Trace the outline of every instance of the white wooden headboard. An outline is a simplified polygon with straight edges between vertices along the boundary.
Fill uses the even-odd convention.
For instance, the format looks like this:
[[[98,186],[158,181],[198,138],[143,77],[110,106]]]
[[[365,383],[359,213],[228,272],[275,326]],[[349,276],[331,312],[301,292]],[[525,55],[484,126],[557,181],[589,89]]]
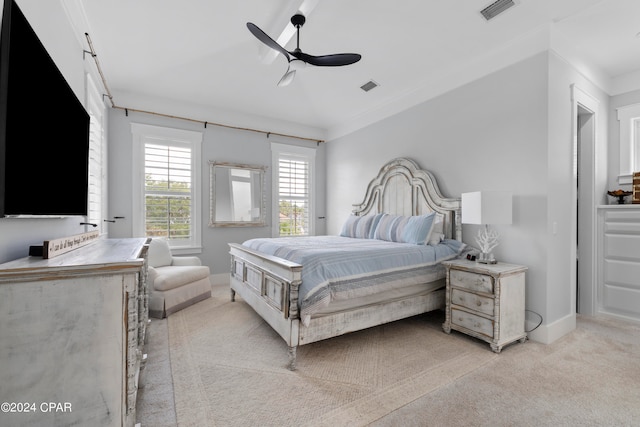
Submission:
[[[382,167],[376,177],[369,184],[363,202],[359,204],[354,204],[353,214],[358,215],[381,213],[387,213],[395,215],[423,215],[434,211],[444,214],[444,233],[446,237],[451,239],[462,240],[462,231],[460,218],[461,210],[461,198],[446,198],[441,194],[434,176],[430,172],[419,169],[415,162],[407,158],[398,158],[389,162]]]

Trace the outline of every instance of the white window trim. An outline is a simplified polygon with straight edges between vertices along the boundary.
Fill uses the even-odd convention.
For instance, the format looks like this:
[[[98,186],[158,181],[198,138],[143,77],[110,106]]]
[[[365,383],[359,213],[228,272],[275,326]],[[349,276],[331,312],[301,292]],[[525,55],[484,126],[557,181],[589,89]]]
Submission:
[[[618,179],[618,184],[632,184],[632,172],[640,170],[640,159],[633,160],[640,156],[632,138],[632,120],[640,117],[640,104],[634,104],[618,108],[617,113],[620,129],[619,139],[620,151],[620,169]]]
[[[203,134],[200,132],[135,123],[131,123],[131,129],[133,136],[133,150],[132,157],[133,163],[132,186],[132,233],[134,237],[145,237],[143,193],[144,195],[144,142],[146,137],[168,140],[174,143],[182,143],[188,145],[192,150],[192,173],[194,178],[192,183],[191,194],[193,204],[192,215],[192,235],[190,244],[177,246],[171,245],[172,253],[178,254],[200,253],[202,249],[201,240],[201,154]]]
[[[272,156],[272,236],[279,237],[279,203],[277,203],[279,192],[279,159],[281,155],[293,156],[297,156],[309,161],[309,236],[315,235],[315,224],[316,220],[315,211],[315,199],[316,195],[315,180],[315,163],[316,149],[272,142],[271,144]]]

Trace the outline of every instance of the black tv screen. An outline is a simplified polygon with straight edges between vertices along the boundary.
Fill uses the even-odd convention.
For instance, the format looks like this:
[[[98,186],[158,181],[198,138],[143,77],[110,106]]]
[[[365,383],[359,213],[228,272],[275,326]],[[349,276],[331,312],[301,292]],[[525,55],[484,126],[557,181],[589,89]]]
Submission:
[[[57,216],[87,215],[88,201],[89,115],[50,56],[14,0],[5,0],[4,5],[0,38],[0,216],[42,215]]]

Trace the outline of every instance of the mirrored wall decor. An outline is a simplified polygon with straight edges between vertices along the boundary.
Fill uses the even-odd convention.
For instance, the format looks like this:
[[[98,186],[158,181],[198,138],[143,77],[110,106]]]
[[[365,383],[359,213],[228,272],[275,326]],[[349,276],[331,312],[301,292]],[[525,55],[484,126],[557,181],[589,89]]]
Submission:
[[[218,227],[266,226],[266,220],[265,171],[267,167],[221,162],[209,161],[210,169],[210,217],[209,226]]]

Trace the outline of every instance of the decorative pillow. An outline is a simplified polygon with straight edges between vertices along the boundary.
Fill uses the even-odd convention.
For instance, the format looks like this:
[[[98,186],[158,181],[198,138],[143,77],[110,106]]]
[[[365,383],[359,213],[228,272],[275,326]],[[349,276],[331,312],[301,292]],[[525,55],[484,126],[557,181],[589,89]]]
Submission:
[[[170,250],[169,245],[167,240],[162,238],[153,238],[149,244],[148,257],[148,261],[149,265],[153,267],[157,267],[168,266],[172,264],[172,255]]]
[[[436,213],[434,220],[434,224],[430,235],[427,240],[427,244],[434,246],[440,243],[444,238],[444,214]]]
[[[444,233],[436,233],[432,232],[431,235],[428,240],[427,244],[432,246],[436,246],[443,241],[445,237]]]
[[[374,238],[382,240],[403,243],[409,243],[421,245],[425,244],[429,237],[434,223],[435,213],[432,212],[426,215],[416,216],[401,216],[384,214],[379,221],[375,231]]]
[[[362,216],[350,215],[343,226],[340,236],[347,237],[368,239],[372,238],[378,222],[382,216],[382,214],[377,214],[373,215],[366,215]]]

